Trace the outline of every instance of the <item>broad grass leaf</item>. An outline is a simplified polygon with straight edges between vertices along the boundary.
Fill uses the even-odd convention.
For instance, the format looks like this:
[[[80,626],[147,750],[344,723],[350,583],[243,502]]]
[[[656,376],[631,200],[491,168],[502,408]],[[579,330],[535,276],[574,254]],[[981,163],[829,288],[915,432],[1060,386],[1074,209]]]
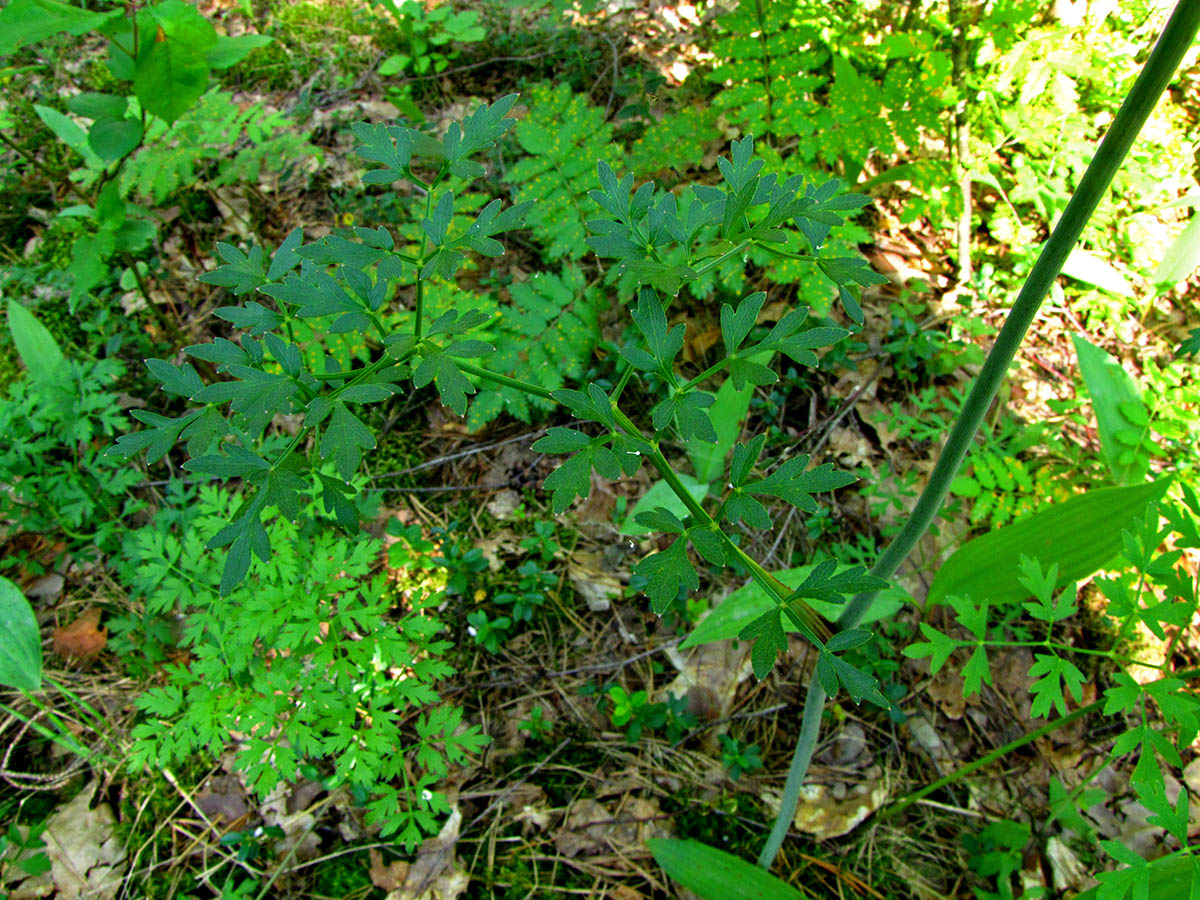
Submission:
[[[651,838],[646,843],[656,861],[673,880],[706,900],[804,900],[806,895],[760,868],[733,855],[697,841],[660,838]]]
[[[1124,484],[1134,484],[1144,480],[1148,469],[1148,459],[1144,454],[1130,453],[1122,462],[1122,457],[1127,451],[1118,437],[1118,433],[1131,429],[1140,430],[1121,409],[1137,407],[1142,411],[1134,417],[1138,419],[1148,420],[1139,391],[1133,379],[1115,358],[1078,335],[1071,335],[1079,361],[1080,370],[1088,390],[1097,419],[1101,444],[1101,452],[1116,482]]]
[[[680,645],[680,649],[735,638],[745,626],[776,605],[774,600],[755,581],[750,581],[731,594],[694,628]],[[860,624],[864,625],[892,616],[912,599],[903,588],[892,586],[881,591]],[[809,565],[773,573],[785,585],[794,590],[800,586],[817,566]],[[834,620],[841,614],[842,605],[807,597],[805,602],[827,619]],[[783,625],[785,631],[797,631],[794,625],[784,616]],[[853,567],[838,565],[838,574]]]
[[[1062,273],[1074,279],[1100,288],[1114,295],[1125,297],[1134,297],[1134,290],[1127,280],[1110,264],[1099,256],[1076,247],[1070,253],[1062,268]]]
[[[1189,277],[1200,265],[1200,215],[1195,215],[1185,229],[1172,244],[1151,276],[1152,282],[1164,289],[1168,289]]]
[[[1056,564],[1058,568],[1057,588],[1082,579],[1110,562],[1122,550],[1121,533],[1145,508],[1147,503],[1160,499],[1166,492],[1170,478],[1140,485],[1096,489],[1047,508],[1003,528],[992,531],[963,545],[939,568],[927,597],[930,604],[944,601],[948,595],[969,596],[999,607],[1028,599],[1030,591],[1019,583],[1021,555],[1036,559],[1044,571]]]
[[[29,602],[13,582],[0,576],[0,629],[5,637],[0,643],[0,683],[22,690],[35,691],[42,687],[42,658],[40,636],[36,620]]]
[[[8,325],[19,355],[29,371],[30,377],[36,380],[47,381],[59,380],[59,369],[64,360],[62,352],[49,330],[36,319],[35,315],[17,301],[10,299],[8,303]]]

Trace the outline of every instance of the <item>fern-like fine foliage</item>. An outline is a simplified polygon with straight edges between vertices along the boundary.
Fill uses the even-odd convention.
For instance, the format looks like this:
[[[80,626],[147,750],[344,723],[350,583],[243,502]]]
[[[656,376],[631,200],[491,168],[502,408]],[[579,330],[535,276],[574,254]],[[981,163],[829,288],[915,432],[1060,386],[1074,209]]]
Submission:
[[[497,351],[489,360],[493,371],[535,384],[552,391],[577,383],[582,377],[598,340],[599,291],[589,286],[578,268],[568,265],[559,274],[541,273],[524,282],[511,285],[509,291],[511,301],[496,320],[490,332]],[[514,389],[483,384],[468,413],[468,425],[473,431],[505,412],[526,423],[531,422],[536,411],[547,412],[555,407],[553,403]]]
[[[413,592],[397,617],[395,592],[371,571],[381,552],[380,541],[349,538],[314,524],[315,502],[303,506],[299,524],[280,518],[268,526],[271,540],[294,551],[274,554],[253,583],[221,596],[221,563],[204,545],[237,512],[237,495],[206,484],[185,516],[167,507],[146,527],[127,535],[122,575],[151,617],[180,616],[186,663],[165,666],[163,681],[135,701],[146,717],[133,728],[129,768],[170,766],[195,754],[214,758],[235,741],[234,767],[261,798],[269,794],[281,780],[295,779],[303,763],[325,765],[335,778],[367,795],[367,820],[411,847],[434,832],[449,807],[434,785],[487,741],[476,726],[461,728],[462,710],[440,705],[435,685],[455,672],[441,657],[452,644],[436,637],[443,627],[434,610],[441,596]],[[406,715],[418,713],[414,735],[401,727]]]
[[[868,46],[848,35],[837,47],[828,43],[829,32],[845,34],[846,22],[825,3],[808,0],[757,0],[743,3],[716,22],[720,36],[711,48],[720,61],[709,74],[708,80],[726,87],[712,101],[727,119],[754,133],[795,140],[795,157],[807,164],[819,162],[832,167],[845,166],[845,175],[853,180],[874,151],[889,157],[902,148],[919,146],[921,128],[938,122],[941,112],[952,103],[950,54],[936,47],[935,35],[891,34],[880,46]]]
[[[713,139],[719,134],[717,127],[719,109],[711,106],[689,106],[650,124],[642,136],[635,141],[630,151],[628,165],[636,175],[646,177],[671,170],[679,172],[706,162],[710,165],[715,164],[716,153],[713,145],[724,147]],[[711,151],[712,157],[705,160]]]
[[[242,110],[228,92],[210,91],[185,115],[171,125],[156,119],[149,130],[145,147],[126,163],[122,170],[122,193],[146,197],[159,205],[180,188],[196,183],[207,162],[220,161],[216,172],[205,174],[205,180],[217,185],[248,181],[256,183],[263,169],[279,171],[307,157],[321,158],[321,151],[307,142],[308,135],[290,132],[291,124],[283,113],[266,111],[260,103]]]
[[[577,259],[587,252],[585,222],[594,212],[585,194],[594,186],[597,160],[615,164],[620,151],[612,142],[612,126],[605,121],[603,109],[588,105],[584,96],[573,94],[568,84],[561,83],[556,86],[544,84],[533,89],[529,101],[529,113],[514,128],[517,141],[530,156],[519,161],[508,170],[504,178],[515,186],[515,201],[537,200],[525,219],[549,259]]]

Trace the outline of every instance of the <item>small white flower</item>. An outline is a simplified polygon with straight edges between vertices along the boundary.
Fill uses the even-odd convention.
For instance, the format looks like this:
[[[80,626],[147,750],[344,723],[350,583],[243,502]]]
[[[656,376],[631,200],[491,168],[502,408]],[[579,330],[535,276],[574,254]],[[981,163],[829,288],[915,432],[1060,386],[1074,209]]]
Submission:
[[[475,637],[477,634],[477,629],[473,626],[468,626],[467,632],[471,637]]]

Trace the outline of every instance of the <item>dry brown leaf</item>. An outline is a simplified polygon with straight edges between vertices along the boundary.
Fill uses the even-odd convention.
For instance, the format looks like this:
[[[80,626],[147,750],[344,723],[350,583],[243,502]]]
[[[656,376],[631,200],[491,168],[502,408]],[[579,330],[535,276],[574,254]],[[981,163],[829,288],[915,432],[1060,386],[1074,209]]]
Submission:
[[[387,900],[456,900],[469,887],[470,877],[455,855],[461,821],[461,812],[455,808],[437,836],[423,842],[413,862],[396,861],[384,867],[381,855],[375,850],[370,851],[371,866],[369,874],[373,884],[387,891]]]
[[[69,625],[55,629],[53,633],[53,650],[58,655],[76,660],[85,660],[96,655],[105,649],[107,638],[107,628],[99,628],[101,610],[97,607],[90,607]]]
[[[531,830],[543,831],[548,828],[552,817],[544,790],[540,786],[526,782],[519,786],[510,793],[505,803],[512,816],[513,821],[521,824],[523,835]]]
[[[615,885],[608,892],[607,897],[611,900],[645,900],[645,895],[639,891],[627,885]]]
[[[657,799],[635,797],[625,802],[619,801],[612,809],[590,798],[581,799],[571,805],[566,820],[554,837],[555,846],[564,856],[593,855],[608,852],[623,854],[639,853],[646,840],[653,837],[665,837],[668,833],[659,817],[661,811]]]
[[[605,612],[611,607],[610,597],[620,597],[623,589],[621,580],[605,568],[602,553],[577,550],[567,560],[568,575],[577,594],[583,597],[589,610],[593,612]]]
[[[45,852],[51,863],[50,872],[25,880],[7,895],[14,900],[29,900],[54,894],[60,900],[72,900],[85,897],[91,900],[111,900],[121,887],[126,853],[121,841],[114,835],[115,819],[111,809],[104,801],[89,809],[99,782],[93,782],[51,816],[44,831]]]
[[[369,876],[373,885],[388,892],[396,890],[405,882],[410,866],[408,862],[401,860],[396,860],[385,866],[379,851],[373,848],[369,852],[370,865]]]
[[[242,821],[249,811],[244,791],[239,781],[234,777],[227,775],[217,775],[210,779],[203,788],[195,797],[197,807],[215,826],[232,826]]]
[[[803,786],[793,825],[797,830],[816,836],[818,840],[825,840],[845,835],[854,829],[883,804],[888,794],[887,785],[881,779],[851,786],[839,783],[834,785],[811,784]],[[776,792],[764,792],[762,799],[769,808],[777,811],[780,805],[779,796]]]

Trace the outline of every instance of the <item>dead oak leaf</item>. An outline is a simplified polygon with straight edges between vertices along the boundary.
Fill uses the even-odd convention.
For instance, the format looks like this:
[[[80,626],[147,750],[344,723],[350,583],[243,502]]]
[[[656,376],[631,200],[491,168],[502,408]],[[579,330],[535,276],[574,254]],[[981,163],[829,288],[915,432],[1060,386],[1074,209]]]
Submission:
[[[99,607],[90,607],[69,625],[55,629],[52,638],[53,651],[58,655],[79,661],[86,660],[98,654],[105,649],[107,641],[107,628],[99,628],[101,612]]]
[[[394,891],[404,884],[409,871],[410,865],[407,861],[397,860],[385,865],[379,851],[373,848],[369,852],[370,865],[369,876],[371,881],[374,886],[388,892]]]

